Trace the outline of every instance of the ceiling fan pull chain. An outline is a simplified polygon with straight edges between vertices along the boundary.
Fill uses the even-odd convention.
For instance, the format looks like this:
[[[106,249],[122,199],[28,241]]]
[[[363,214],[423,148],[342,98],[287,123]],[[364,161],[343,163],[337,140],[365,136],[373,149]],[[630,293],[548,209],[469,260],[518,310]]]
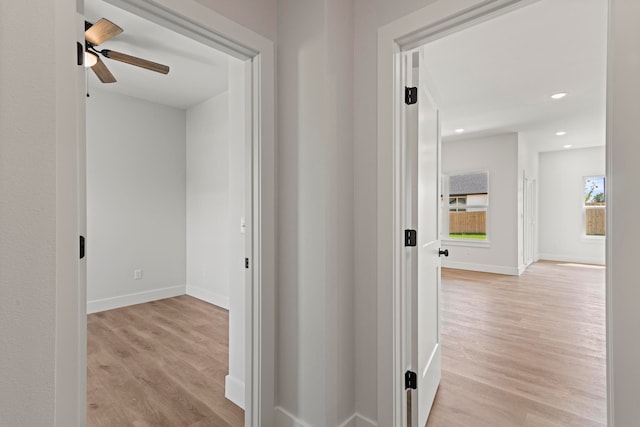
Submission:
[[[89,69],[85,68],[85,85],[86,97],[88,98],[90,97],[89,88],[89,83],[88,70]]]

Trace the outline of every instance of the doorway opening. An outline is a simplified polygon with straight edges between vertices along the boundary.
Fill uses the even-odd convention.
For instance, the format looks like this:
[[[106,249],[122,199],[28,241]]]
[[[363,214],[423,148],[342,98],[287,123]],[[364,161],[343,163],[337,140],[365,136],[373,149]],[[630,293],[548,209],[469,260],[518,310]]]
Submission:
[[[250,64],[109,4],[85,0],[85,20],[92,24],[87,34],[106,20],[126,30],[121,34],[93,45],[95,50],[109,49],[109,56],[87,71],[87,254],[87,304],[88,310],[87,349],[88,425],[100,425],[106,421],[126,425],[137,419],[153,424],[176,423],[180,420],[220,419],[231,425],[244,425],[246,338],[245,292],[250,276],[251,214],[250,210],[251,157]],[[111,60],[117,50],[170,66],[168,75]],[[175,400],[163,397],[163,388],[170,388],[181,397]],[[137,390],[138,397],[133,400],[126,390]],[[105,71],[113,76],[105,80]]]
[[[114,282],[96,291],[89,282],[88,305],[80,300],[79,318],[79,360],[85,361],[86,332],[83,333],[87,310],[91,312],[186,294],[231,310],[229,325],[229,372],[222,373],[222,384],[201,383],[203,393],[213,387],[223,388],[222,395],[246,409],[241,425],[253,426],[272,418],[274,377],[272,369],[262,369],[273,364],[274,331],[272,297],[274,293],[274,211],[270,202],[274,190],[273,43],[192,1],[161,6],[138,0],[116,0],[99,3],[103,7],[122,14],[113,19],[132,36],[119,37],[130,55],[165,63],[164,55],[152,57],[154,51],[163,51],[187,62],[203,62],[209,66],[209,83],[201,79],[195,90],[185,85],[163,99],[162,80],[150,76],[116,93],[96,89],[97,79],[87,93],[91,95],[85,108],[84,85],[79,103],[80,131],[83,135],[85,111],[94,113],[87,126],[88,135],[102,137],[99,150],[91,141],[86,159],[90,196],[85,200],[84,135],[79,136],[80,234],[86,235],[85,205],[89,213],[89,230],[100,239],[87,239],[89,261],[80,261],[79,287],[80,297],[86,292],[86,269],[88,263],[90,280],[120,273],[119,282],[128,282],[129,288],[114,296],[104,294],[115,290]],[[163,327],[158,312],[161,303],[150,303],[156,323],[144,330],[149,342],[135,341],[143,347],[153,347],[153,336],[177,334]],[[78,366],[78,420],[86,420],[86,395],[83,391],[86,375],[86,362]],[[200,44],[200,49],[185,49],[167,41],[169,30]],[[213,76],[220,72],[229,77],[215,93],[207,92]],[[109,61],[109,69],[124,82],[130,81],[127,70]],[[89,0],[79,19],[105,17],[102,9],[92,12]],[[215,286],[227,279],[228,295],[203,287],[204,283]],[[179,318],[187,297],[177,297],[177,305],[168,311]],[[108,251],[117,258],[109,260],[111,267],[99,264]],[[137,215],[138,226],[127,224],[126,213]],[[114,236],[100,227],[110,220]],[[196,79],[193,71],[171,70]],[[99,111],[106,103],[116,107],[111,112]],[[170,98],[183,105],[160,105]],[[212,234],[212,219],[220,220]],[[145,99],[137,90],[146,91],[150,98]],[[225,57],[221,66],[214,57]],[[97,218],[96,212],[112,216]],[[155,31],[166,34],[154,39]],[[176,354],[189,350],[173,348]],[[207,158],[219,163],[206,165]],[[196,338],[193,347],[203,344]],[[137,117],[127,117],[135,109]],[[204,306],[196,304],[195,313]],[[220,317],[209,313],[205,318]]]
[[[600,56],[601,62],[596,66],[601,81],[595,83],[598,89],[594,123],[600,126],[596,131],[578,132],[578,120],[573,121],[566,113],[561,111],[550,97],[561,90],[552,89],[543,96],[550,103],[549,112],[557,118],[552,126],[564,123],[578,133],[579,144],[565,140],[555,149],[544,147],[527,154],[527,144],[537,136],[531,132],[528,142],[526,133],[513,124],[498,125],[487,108],[475,111],[468,111],[479,106],[464,102],[464,96],[470,92],[469,84],[486,79],[492,82],[493,99],[501,100],[506,91],[499,86],[506,79],[490,72],[491,68],[466,66],[466,54],[489,57],[493,48],[500,49],[497,44],[483,47],[475,46],[476,51],[471,53],[459,47],[445,46],[445,38],[462,38],[463,29],[475,30],[509,16],[543,7],[545,1],[503,1],[490,6],[485,3],[458,9],[454,6],[428,7],[393,23],[381,29],[379,56],[379,82],[395,81],[396,86],[393,91],[379,85],[381,109],[379,113],[379,159],[389,156],[398,157],[397,147],[386,144],[387,140],[400,141],[400,102],[403,98],[397,78],[400,73],[399,59],[403,54],[431,42],[430,46],[442,45],[446,60],[436,61],[437,52],[425,53],[425,64],[429,75],[428,84],[437,102],[443,99],[462,110],[467,107],[467,119],[477,115],[480,120],[499,129],[481,128],[455,121],[465,116],[447,115],[447,108],[441,108],[443,135],[443,172],[452,175],[467,175],[488,172],[489,188],[479,192],[458,192],[454,195],[442,195],[442,221],[445,225],[453,211],[458,216],[480,216],[475,211],[483,211],[486,230],[478,224],[471,224],[478,229],[467,232],[458,230],[452,235],[448,231],[441,233],[443,246],[453,255],[462,252],[461,257],[442,260],[442,265],[459,269],[512,275],[516,277],[521,274],[540,251],[536,243],[538,211],[543,208],[543,199],[537,189],[541,186],[539,173],[527,173],[539,167],[539,152],[557,151],[567,155],[570,148],[579,151],[593,151],[592,156],[599,157],[603,175],[605,166],[604,155],[605,129],[604,125],[606,52],[606,2],[591,2],[587,8],[596,6],[600,41],[589,47]],[[379,233],[383,245],[388,242],[388,248],[379,248],[379,261],[384,264],[386,255],[393,261],[386,266],[396,266],[388,270],[385,265],[379,266],[378,277],[397,283],[391,295],[379,288],[378,297],[392,301],[390,319],[394,326],[394,351],[388,354],[390,360],[404,360],[397,339],[404,336],[403,327],[407,324],[406,316],[397,317],[403,300],[398,272],[401,260],[395,255],[399,249],[392,234],[383,228],[400,231],[399,223],[390,221],[396,214],[391,215],[384,209],[379,209]],[[499,234],[504,231],[513,236],[510,265],[491,266],[486,257],[491,247],[497,246]],[[394,183],[389,192],[383,191],[380,204],[398,202],[402,188],[397,184],[399,165],[383,162],[379,169],[379,179]],[[482,156],[494,158],[508,154],[510,159],[497,162],[509,166],[512,178],[496,177],[497,172],[487,166],[489,159],[482,166],[477,162]],[[448,72],[462,80],[448,100],[437,74],[449,65]],[[394,393],[395,399],[389,410],[390,419],[399,424],[404,418],[404,404],[400,393]],[[387,386],[381,386],[380,390],[401,389],[403,368],[392,361],[394,378]],[[581,227],[584,218],[580,215],[583,176],[577,176],[576,180],[578,213],[574,221]],[[566,261],[604,263],[604,238],[599,239],[601,258],[564,259]],[[528,45],[519,34],[510,35],[502,30],[501,36],[513,46]],[[547,142],[558,144],[559,138],[572,134],[564,129],[553,129]],[[489,198],[481,204],[465,205],[459,202],[481,193]],[[603,388],[600,417],[606,419],[606,379],[598,382]],[[605,297],[604,275],[601,275],[601,292],[600,317],[605,318]],[[512,120],[512,112],[519,107],[505,102],[501,114]],[[606,372],[605,342],[603,333],[600,357],[602,372]],[[503,219],[493,226],[490,222],[507,209],[513,211],[508,220]],[[490,146],[503,139],[503,148],[490,154]],[[513,202],[503,206],[499,196],[508,193]],[[512,57],[513,78],[519,75],[516,57]],[[566,7],[574,12],[582,6],[567,1]],[[568,91],[578,98],[585,94],[578,89]],[[389,64],[394,56],[397,62],[394,70]],[[535,69],[539,73],[546,65],[542,63]],[[483,148],[470,146],[471,139]],[[505,184],[510,185],[509,189],[499,188]],[[544,119],[543,115],[537,115],[537,121]],[[586,243],[593,249],[594,241]],[[584,240],[584,232],[577,240]],[[525,134],[521,142],[519,133]],[[388,127],[389,122],[397,125]]]

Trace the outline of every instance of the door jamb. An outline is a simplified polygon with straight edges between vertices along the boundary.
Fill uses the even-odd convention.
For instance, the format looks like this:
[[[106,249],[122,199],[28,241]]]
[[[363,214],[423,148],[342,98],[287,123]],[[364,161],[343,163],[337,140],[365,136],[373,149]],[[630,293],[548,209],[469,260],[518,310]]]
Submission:
[[[275,110],[275,67],[274,46],[272,41],[191,0],[107,0],[112,4],[135,13],[241,59],[250,59],[252,68],[252,167],[253,211],[252,218],[253,244],[251,249],[253,280],[246,298],[247,356],[245,387],[245,398],[248,405],[245,418],[245,426],[273,425],[274,416],[275,366]],[[86,334],[80,326],[86,319],[86,299],[82,299],[84,290],[78,285],[76,292],[77,318],[57,320],[56,330],[71,329],[78,332],[75,338],[68,337],[76,345],[56,346],[56,359],[80,360],[73,373],[56,364],[56,425],[82,426],[85,422],[86,390],[85,372],[86,368],[86,349],[82,344],[86,339]],[[68,271],[73,264],[78,269],[76,246],[73,252],[62,251],[57,257],[56,266],[57,271]],[[72,218],[78,230],[77,205],[65,197],[59,204],[57,217]],[[67,58],[70,33],[63,25],[56,29],[58,57]],[[57,77],[57,85],[67,86],[76,81],[78,74],[75,68],[66,67]],[[59,165],[75,169],[78,149],[58,153]],[[84,125],[83,120],[75,117],[75,109],[59,113],[57,122],[66,125],[73,121],[77,128]],[[64,188],[64,195],[79,194],[79,178],[76,174],[70,189]],[[65,15],[72,9],[60,7],[62,15],[55,22],[68,22],[72,17]],[[56,303],[58,313],[68,306],[61,298]],[[74,390],[73,396],[57,396],[63,390]],[[83,136],[77,131],[77,146],[81,146]],[[69,288],[59,280],[56,286],[61,289]],[[76,10],[81,13],[81,1],[76,1]]]

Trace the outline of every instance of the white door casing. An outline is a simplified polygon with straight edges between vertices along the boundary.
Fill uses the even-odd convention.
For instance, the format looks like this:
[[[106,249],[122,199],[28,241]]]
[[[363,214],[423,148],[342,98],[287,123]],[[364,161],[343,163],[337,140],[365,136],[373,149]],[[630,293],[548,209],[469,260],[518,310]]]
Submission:
[[[536,180],[525,177],[524,180],[524,240],[523,244],[524,260],[524,265],[527,266],[535,261],[535,245],[536,201],[536,195],[535,191],[536,185]]]
[[[78,214],[77,218],[78,232],[82,247],[78,267],[78,281],[77,285],[78,309],[77,317],[78,321],[78,368],[77,393],[85,397],[87,388],[87,316],[87,254],[85,249],[87,236],[87,204],[86,181],[86,94],[87,90],[86,83],[86,71],[83,65],[79,70],[80,75],[76,82],[76,94],[75,94],[77,122],[77,176]],[[77,37],[80,41],[84,38],[85,20],[83,14],[77,14]],[[85,404],[79,408],[77,421],[81,426],[85,421],[87,416]]]

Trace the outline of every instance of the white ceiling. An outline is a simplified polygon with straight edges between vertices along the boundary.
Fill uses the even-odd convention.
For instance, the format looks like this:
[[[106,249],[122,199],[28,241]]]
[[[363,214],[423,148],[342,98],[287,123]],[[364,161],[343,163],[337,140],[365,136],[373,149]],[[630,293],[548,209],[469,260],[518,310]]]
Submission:
[[[167,65],[171,68],[168,76],[130,65],[104,58],[102,59],[117,79],[117,83],[105,84],[101,83],[92,71],[88,71],[89,92],[94,88],[112,91],[162,104],[184,109],[201,102],[227,90],[228,62],[231,58],[226,54],[111,5],[99,0],[85,0],[85,19],[90,22],[95,22],[103,17],[108,19],[123,28],[124,32],[99,46],[98,48],[111,49]]]
[[[428,85],[441,112],[444,141],[507,132],[521,132],[528,143],[536,145],[540,151],[559,150],[567,143],[576,148],[605,144],[606,46],[607,16],[607,0],[542,0],[428,44],[425,53],[425,60],[429,75]],[[562,100],[552,100],[549,96],[557,92],[569,92]],[[458,128],[465,128],[465,133],[458,135],[453,131]],[[555,131],[567,131],[565,136],[556,136]]]
[[[605,144],[605,105],[607,0],[542,0],[428,44],[425,51],[429,77],[429,86],[442,114],[442,128],[445,141],[508,132],[520,132],[528,143],[535,145],[539,151],[557,150],[570,143],[574,149]],[[115,84],[101,84],[93,73],[89,72],[89,90],[97,87],[180,108],[187,108],[226,90],[229,56],[214,49],[99,0],[85,0],[86,18],[93,23],[103,16],[121,26],[124,32],[101,46],[169,65],[172,69],[167,76],[107,59],[103,59],[118,80]],[[550,94],[567,91],[569,96],[557,101],[550,99]],[[454,134],[456,128],[465,128],[464,134]],[[559,137],[554,133],[561,130],[566,131],[566,135]]]

